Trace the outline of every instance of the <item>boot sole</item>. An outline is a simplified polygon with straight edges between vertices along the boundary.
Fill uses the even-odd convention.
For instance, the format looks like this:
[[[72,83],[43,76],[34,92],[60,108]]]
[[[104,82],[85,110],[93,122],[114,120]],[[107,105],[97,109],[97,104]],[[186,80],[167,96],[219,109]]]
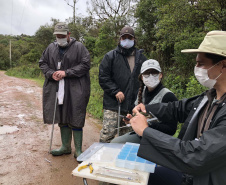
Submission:
[[[77,160],[77,156],[75,154],[74,157],[79,164],[80,164],[84,161],[79,161]]]
[[[60,154],[56,154],[50,153],[54,156],[58,156],[67,155],[71,154],[71,152],[67,152],[65,153]]]

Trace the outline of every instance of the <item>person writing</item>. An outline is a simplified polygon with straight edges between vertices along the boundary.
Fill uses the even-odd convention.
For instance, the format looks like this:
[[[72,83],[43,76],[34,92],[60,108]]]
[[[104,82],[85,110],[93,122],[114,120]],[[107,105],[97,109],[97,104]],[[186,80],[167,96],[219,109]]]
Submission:
[[[198,49],[192,49],[182,50],[183,53],[197,53],[196,62],[194,72],[197,79],[202,85],[210,89],[198,96],[173,102],[148,105],[139,104],[133,109],[134,117],[131,115],[126,116],[131,119],[130,122],[135,132],[142,137],[138,153],[139,156],[161,165],[161,170],[156,169],[155,173],[150,174],[149,185],[163,184],[172,185],[178,185],[182,183],[187,184],[187,178],[182,174],[188,174],[193,176],[193,185],[219,185],[226,184],[226,142],[226,78],[226,31],[213,31],[208,32]],[[157,130],[148,127],[147,120],[140,112],[151,112],[155,115],[162,121],[176,121],[184,123],[180,133],[179,138],[172,137]]]
[[[149,105],[157,103],[166,103],[170,102],[177,101],[177,99],[175,95],[168,89],[164,87],[161,81],[162,81],[163,76],[161,68],[158,61],[157,61],[153,59],[150,59],[145,61],[142,65],[139,77],[138,78],[140,83],[140,87],[138,92],[137,99],[135,103],[135,105],[142,103],[146,105],[150,104]],[[172,135],[176,132],[177,126],[177,122],[173,121],[175,122],[153,122],[149,124],[150,127],[158,130],[170,135]],[[125,142],[140,143],[141,138],[134,132],[130,132],[122,136],[114,138],[111,142],[112,143],[127,143]]]

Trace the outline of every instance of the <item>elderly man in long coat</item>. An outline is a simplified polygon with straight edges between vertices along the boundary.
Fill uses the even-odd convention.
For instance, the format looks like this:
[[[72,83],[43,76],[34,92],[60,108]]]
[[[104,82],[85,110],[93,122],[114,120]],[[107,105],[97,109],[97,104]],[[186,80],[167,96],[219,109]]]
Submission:
[[[63,23],[57,23],[53,34],[56,36],[56,41],[50,44],[43,53],[43,54],[39,62],[39,66],[45,77],[45,81],[43,87],[43,113],[44,123],[50,124],[53,123],[53,116],[55,110],[55,123],[58,123],[60,128],[62,144],[61,148],[50,151],[52,155],[57,156],[71,153],[71,147],[72,133],[73,135],[75,148],[75,152],[74,156],[75,158],[81,154],[82,150],[82,140],[83,132],[82,128],[84,127],[86,112],[86,108],[89,100],[90,92],[90,78],[89,74],[90,66],[90,56],[88,51],[83,44],[70,37],[70,33],[67,24]],[[56,110],[55,107],[55,102],[56,104]]]

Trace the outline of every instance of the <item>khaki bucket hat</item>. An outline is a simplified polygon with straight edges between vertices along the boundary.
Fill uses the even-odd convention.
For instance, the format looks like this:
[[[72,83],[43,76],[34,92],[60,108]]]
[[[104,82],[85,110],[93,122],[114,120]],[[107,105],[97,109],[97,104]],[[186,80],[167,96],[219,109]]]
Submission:
[[[185,53],[209,53],[218,55],[226,57],[226,31],[209,31],[200,45],[198,49],[185,49],[180,52]]]

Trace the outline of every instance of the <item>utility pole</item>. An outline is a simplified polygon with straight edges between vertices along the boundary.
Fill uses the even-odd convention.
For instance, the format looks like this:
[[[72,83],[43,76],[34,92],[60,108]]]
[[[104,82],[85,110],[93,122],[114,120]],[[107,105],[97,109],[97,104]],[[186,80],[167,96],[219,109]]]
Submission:
[[[10,44],[9,53],[10,65],[10,69],[12,65],[11,64],[11,40],[10,38]]]
[[[75,25],[75,8],[76,0],[73,0],[74,4],[73,9],[73,21]]]
[[[73,24],[75,24],[75,4],[79,1],[77,0],[73,0],[73,5],[70,5],[69,2],[66,1],[68,0],[64,0],[67,2],[67,5],[71,6],[73,9]]]

